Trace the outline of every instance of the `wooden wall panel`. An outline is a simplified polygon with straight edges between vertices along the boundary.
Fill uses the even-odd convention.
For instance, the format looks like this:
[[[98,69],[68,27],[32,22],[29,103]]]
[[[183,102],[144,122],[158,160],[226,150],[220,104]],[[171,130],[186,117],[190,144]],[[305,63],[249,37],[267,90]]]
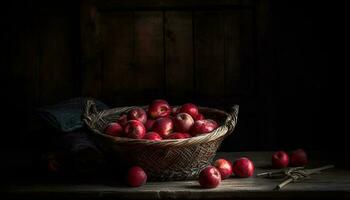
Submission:
[[[239,21],[240,41],[240,52],[239,56],[241,61],[240,63],[241,71],[240,69],[242,95],[253,99],[256,94],[256,82],[255,77],[258,59],[256,57],[256,27],[256,19],[254,19],[254,10],[246,9],[239,11],[240,15]]]
[[[1,98],[3,126],[9,130],[16,126],[15,131],[3,131],[0,148],[13,148],[15,147],[19,149],[26,144],[29,133],[31,133],[33,129],[33,111],[36,106],[38,106],[38,79],[39,75],[38,72],[40,61],[40,56],[38,52],[39,44],[39,29],[36,23],[36,17],[29,15],[26,19],[9,12],[8,17],[3,19],[13,19],[12,23],[8,24],[7,28],[10,33],[6,39],[9,40],[8,53],[8,57],[1,58],[7,61],[6,65],[0,67],[5,68],[7,73],[2,75],[1,79],[4,80]],[[24,13],[28,13],[28,11],[18,9],[15,13],[23,11]],[[11,11],[15,11],[13,7]]]
[[[74,43],[73,34],[71,34],[72,29],[72,25],[69,17],[65,16],[55,16],[48,19],[42,19],[40,23],[41,28],[39,41],[40,47],[38,50],[40,55],[39,80],[39,100],[41,105],[51,104],[70,98],[79,94],[76,87],[77,77],[78,77],[74,69],[79,66],[74,65],[74,52],[75,48]]]
[[[95,7],[86,1],[82,1],[80,7],[80,34],[81,54],[80,59],[81,69],[80,74],[80,81],[81,95],[99,98],[101,97],[102,77],[101,49],[101,37],[99,20],[99,16]]]
[[[225,85],[225,72],[224,35],[225,37],[224,28],[224,20],[223,15],[219,12],[203,11],[199,11],[194,13],[195,56],[195,64],[194,68],[195,74],[195,87],[197,95],[201,97],[208,98],[223,97]]]
[[[134,66],[130,69],[135,73],[129,78],[133,81],[130,87],[131,91],[127,93],[131,96],[136,94],[148,100],[164,95],[165,88],[164,65],[164,50],[163,43],[164,39],[163,28],[163,16],[162,12],[142,11],[137,11],[135,14],[135,33]]]
[[[164,95],[165,88],[164,71],[163,26],[163,16],[162,12],[149,12],[137,11],[135,12],[115,12],[102,14],[101,23],[103,35],[103,48],[102,67],[103,75],[102,86],[104,99],[112,103],[118,102],[122,104],[139,103],[147,102],[154,98]]]
[[[165,14],[165,52],[166,88],[166,93],[168,97],[173,100],[180,99],[188,99],[193,98],[194,85],[193,60],[193,29],[192,12],[178,11],[166,11]]]
[[[225,37],[224,35],[225,41],[225,82],[225,96],[227,97],[234,98],[238,99],[240,95],[240,71],[241,66],[240,49],[241,49],[240,38],[245,36],[240,34],[241,29],[240,28],[240,20],[241,12],[238,10],[234,11],[228,11],[224,13],[224,29]]]
[[[119,98],[127,93],[127,88],[133,89],[133,81],[134,71],[132,71],[134,63],[134,16],[133,12],[113,12],[109,13],[101,13],[101,25],[103,40],[103,63],[104,63],[102,71],[103,75],[102,86],[103,98],[109,102],[119,102],[118,97]]]

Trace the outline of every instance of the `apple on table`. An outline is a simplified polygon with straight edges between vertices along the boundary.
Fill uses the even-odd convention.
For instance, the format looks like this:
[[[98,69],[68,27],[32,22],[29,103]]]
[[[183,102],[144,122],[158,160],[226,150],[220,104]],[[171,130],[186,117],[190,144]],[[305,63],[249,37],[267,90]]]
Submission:
[[[134,166],[130,168],[127,173],[127,182],[129,186],[133,187],[137,187],[141,186],[146,183],[147,179],[147,175],[146,173],[141,167],[137,166]]]
[[[289,158],[288,154],[284,151],[278,151],[273,154],[271,159],[272,165],[275,168],[284,168],[288,166],[289,164]]]
[[[233,163],[233,173],[237,176],[243,178],[251,177],[254,173],[254,169],[255,169],[253,162],[249,159],[245,157],[242,157],[238,159]]]
[[[200,172],[199,177],[199,182],[202,187],[207,188],[214,188],[218,186],[221,182],[221,175],[218,169],[213,166],[208,166]]]
[[[229,161],[225,159],[221,158],[219,159],[218,159],[214,162],[214,166],[218,169],[221,175],[221,178],[224,179],[228,178],[229,177],[232,175],[233,171],[232,163]]]

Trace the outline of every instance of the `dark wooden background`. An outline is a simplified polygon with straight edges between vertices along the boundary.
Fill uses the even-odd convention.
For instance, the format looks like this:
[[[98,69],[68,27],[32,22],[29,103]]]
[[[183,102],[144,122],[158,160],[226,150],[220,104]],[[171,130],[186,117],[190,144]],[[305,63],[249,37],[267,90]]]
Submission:
[[[235,104],[240,104],[239,124],[235,134],[226,139],[221,149],[226,151],[278,149],[282,148],[287,150],[299,147],[310,149],[321,149],[342,139],[344,134],[339,132],[330,132],[330,126],[327,122],[329,111],[328,102],[329,92],[328,71],[332,63],[332,46],[338,34],[333,31],[337,17],[337,6],[311,1],[240,1],[236,0],[178,1],[163,0],[157,1],[122,1],[104,0],[97,3],[86,1],[29,1],[19,0],[6,3],[2,8],[0,47],[2,56],[1,65],[2,106],[4,127],[10,127],[10,131],[2,131],[1,149],[35,148],[36,144],[41,142],[35,133],[41,128],[34,116],[35,108],[79,96],[96,97],[111,106],[138,104],[148,104],[153,98],[164,98],[173,104],[179,104],[189,101],[205,106],[211,106],[226,109]]]

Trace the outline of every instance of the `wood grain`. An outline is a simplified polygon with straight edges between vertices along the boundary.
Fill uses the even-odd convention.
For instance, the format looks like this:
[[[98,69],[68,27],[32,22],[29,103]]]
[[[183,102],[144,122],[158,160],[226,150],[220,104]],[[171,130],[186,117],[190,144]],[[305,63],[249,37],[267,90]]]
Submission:
[[[101,20],[103,44],[103,53],[102,86],[103,96],[105,100],[110,103],[117,102],[120,104],[137,104],[149,102],[154,98],[158,98],[163,95],[165,90],[164,69],[163,28],[163,16],[162,12],[149,12],[137,11],[135,12],[109,12],[101,14]]]
[[[78,75],[73,72],[75,67],[73,62],[75,53],[73,52],[74,48],[72,29],[73,26],[70,21],[72,19],[68,16],[54,16],[47,19],[40,19],[40,25],[45,28],[41,29],[39,40],[40,48],[38,49],[40,54],[39,80],[38,89],[40,91],[39,98],[39,104],[45,105],[49,104],[53,104],[77,95],[78,91],[76,89],[76,81]]]
[[[125,1],[107,0],[95,0],[96,5],[103,10],[131,10],[136,9],[141,10],[165,10],[163,9],[172,10],[176,9],[179,10],[184,9],[188,10],[195,9],[216,9],[214,8],[225,9],[230,8],[236,6],[250,6],[254,5],[254,0],[246,0],[242,1],[238,0],[175,0],[177,1],[169,0],[149,0],[147,1],[141,0]]]
[[[134,73],[132,69],[134,65],[134,15],[132,12],[116,12],[111,13],[101,13],[101,22],[103,38],[103,72],[102,88],[103,98],[108,102],[114,102],[118,101],[118,97],[127,93],[129,86],[133,85],[133,79]],[[133,91],[132,87],[129,88]]]
[[[167,96],[171,99],[178,99],[185,98],[189,99],[192,97],[194,89],[193,74],[193,29],[192,12],[185,12],[169,11],[165,13],[165,53],[166,87],[166,92]]]
[[[350,170],[346,169],[334,168],[312,176],[301,183],[292,183],[279,192],[272,190],[282,180],[276,179],[270,179],[254,177],[246,178],[241,178],[231,177],[222,181],[219,187],[212,189],[202,189],[197,181],[154,182],[149,182],[141,187],[135,188],[125,187],[123,183],[107,180],[103,183],[54,183],[46,184],[42,183],[28,184],[10,184],[0,190],[4,194],[11,198],[32,197],[34,198],[39,197],[44,198],[55,194],[55,197],[68,198],[73,196],[76,198],[94,198],[135,199],[236,199],[270,199],[313,198],[331,199],[335,197],[342,199],[350,199]],[[270,159],[273,152],[219,152],[216,158],[225,158],[230,160],[234,160],[240,157],[245,156],[251,159],[254,163],[256,167],[255,174],[263,171],[270,170]],[[312,166],[319,166],[318,160],[314,160],[309,164]],[[311,157],[315,158],[324,155],[319,153],[315,154],[311,153]]]
[[[220,12],[204,11],[199,11],[194,13],[195,57],[195,90],[198,96],[204,97],[216,97],[223,96],[224,92],[225,82],[225,56],[224,52],[225,48],[224,43],[225,42],[224,37],[224,25],[223,16]]]
[[[137,94],[150,100],[158,97],[164,95],[165,87],[164,83],[165,79],[164,74],[164,69],[163,28],[163,16],[162,12],[147,12],[139,11],[135,13],[135,33],[134,37],[135,43],[134,56],[134,66],[132,66],[131,71],[133,71],[133,76],[129,78],[133,79],[132,90],[129,94]]]
[[[97,98],[101,96],[102,75],[101,73],[102,69],[101,56],[101,35],[101,31],[99,23],[99,15],[96,10],[96,7],[88,1],[82,1],[80,8],[80,27],[81,49],[81,94],[85,96],[89,96]],[[95,13],[93,17],[92,17],[91,13]]]
[[[240,28],[240,17],[241,13],[238,9],[234,11],[230,11],[224,12],[224,28],[225,48],[224,52],[225,52],[225,82],[225,96],[230,97],[235,97],[237,102],[240,95],[240,68],[241,68],[240,64],[241,60],[240,53],[241,44],[240,43],[241,37],[246,37],[240,34],[241,29]]]

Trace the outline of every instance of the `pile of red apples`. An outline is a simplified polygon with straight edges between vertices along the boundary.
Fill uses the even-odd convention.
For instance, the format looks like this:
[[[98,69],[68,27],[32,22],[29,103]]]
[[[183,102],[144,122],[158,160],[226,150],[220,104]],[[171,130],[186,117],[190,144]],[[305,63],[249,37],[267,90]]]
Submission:
[[[177,108],[171,107],[167,101],[158,99],[153,101],[146,109],[136,107],[121,115],[117,121],[109,124],[105,131],[106,134],[114,137],[123,137],[135,139],[142,139],[158,141],[168,139],[184,139],[204,134],[210,133],[218,127],[218,123],[211,119],[205,119],[203,114],[201,113],[196,105],[192,103],[187,103]]]

